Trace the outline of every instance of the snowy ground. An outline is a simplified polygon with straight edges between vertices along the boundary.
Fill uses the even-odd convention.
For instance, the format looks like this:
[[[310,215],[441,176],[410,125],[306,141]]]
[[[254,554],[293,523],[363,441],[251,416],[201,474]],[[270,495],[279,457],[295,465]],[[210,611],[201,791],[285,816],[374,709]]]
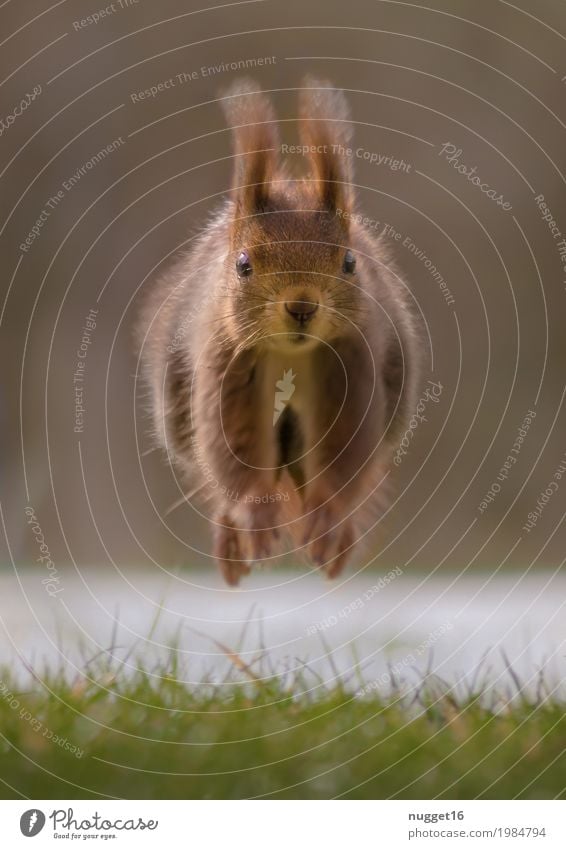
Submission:
[[[337,673],[351,679],[353,687],[388,688],[390,666],[405,678],[413,681],[428,668],[449,681],[472,682],[480,664],[493,683],[505,670],[504,654],[517,675],[533,688],[541,666],[552,688],[566,675],[566,576],[557,573],[517,574],[495,577],[484,573],[471,577],[414,575],[371,571],[330,584],[315,573],[274,570],[252,574],[237,591],[224,588],[214,570],[171,575],[159,570],[116,572],[68,569],[52,584],[41,583],[46,574],[31,568],[0,576],[0,615],[3,631],[0,646],[0,661],[23,669],[22,658],[39,670],[45,661],[74,674],[86,661],[112,646],[115,656],[132,668],[139,662],[149,668],[176,643],[186,681],[200,682],[205,677],[223,680],[231,664],[224,649],[237,650],[239,657],[259,674],[266,674],[267,660],[261,668],[257,657],[263,653],[275,671],[305,664],[329,683]]]

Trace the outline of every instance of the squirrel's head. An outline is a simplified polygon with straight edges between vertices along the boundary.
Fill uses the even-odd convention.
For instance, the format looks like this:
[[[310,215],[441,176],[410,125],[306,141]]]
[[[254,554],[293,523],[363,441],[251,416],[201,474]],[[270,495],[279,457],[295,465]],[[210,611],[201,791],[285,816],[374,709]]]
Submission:
[[[225,259],[226,319],[231,334],[240,344],[307,347],[356,329],[364,308],[362,277],[365,263],[352,244],[353,193],[351,183],[351,156],[346,152],[352,135],[348,108],[344,96],[324,82],[307,78],[299,96],[300,144],[286,151],[307,162],[307,174],[292,177],[280,158],[282,152],[274,111],[268,98],[250,81],[241,82],[224,94],[223,105],[234,139],[234,174],[229,213],[230,250]]]

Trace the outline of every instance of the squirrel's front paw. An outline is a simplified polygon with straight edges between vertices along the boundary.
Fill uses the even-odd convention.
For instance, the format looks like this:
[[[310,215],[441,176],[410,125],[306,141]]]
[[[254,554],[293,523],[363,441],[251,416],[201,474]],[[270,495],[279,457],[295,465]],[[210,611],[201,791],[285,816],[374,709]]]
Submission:
[[[276,554],[280,537],[278,529],[251,529],[246,532],[247,538],[247,544],[250,560],[256,563],[260,563],[270,558]]]
[[[241,577],[250,573],[250,568],[246,560],[241,543],[241,531],[230,525],[227,518],[223,516],[222,524],[218,524],[215,529],[214,542],[214,555],[219,565],[225,581],[231,586],[238,586]]]
[[[328,578],[332,579],[338,576],[345,566],[355,542],[353,527],[350,519],[343,520],[343,515],[330,499],[325,503],[315,506],[307,507],[307,520],[304,538],[304,543],[307,548],[310,558],[315,565],[324,570]]]
[[[280,535],[275,512],[270,510],[257,510],[253,508],[246,526],[246,545],[249,558],[255,563],[259,563],[275,555],[277,551]]]
[[[253,562],[261,562],[275,555],[280,541],[280,532],[278,526],[277,510],[274,505],[264,505],[251,505],[245,523],[245,542],[248,559]]]

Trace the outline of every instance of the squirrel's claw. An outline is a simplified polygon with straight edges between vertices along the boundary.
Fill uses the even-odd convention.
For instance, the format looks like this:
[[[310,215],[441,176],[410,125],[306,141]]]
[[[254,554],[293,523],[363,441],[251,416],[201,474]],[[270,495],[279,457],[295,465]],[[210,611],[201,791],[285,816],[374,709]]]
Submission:
[[[250,570],[249,566],[245,562],[234,561],[218,560],[220,567],[224,579],[229,586],[234,587],[238,586],[241,578],[249,574]]]
[[[327,578],[331,580],[339,576],[347,562],[349,558],[350,553],[355,541],[351,523],[347,522],[339,541],[338,550],[336,556],[331,560],[324,564]]]
[[[325,571],[328,578],[333,579],[339,575],[347,562],[354,540],[351,522],[341,520],[336,510],[327,504],[315,509],[312,514],[305,533],[304,542],[308,547],[309,555],[314,564]]]
[[[247,533],[251,555],[251,561],[255,563],[260,563],[273,556],[276,545],[280,538],[279,532],[277,528],[268,528],[266,529],[257,529],[249,530]]]

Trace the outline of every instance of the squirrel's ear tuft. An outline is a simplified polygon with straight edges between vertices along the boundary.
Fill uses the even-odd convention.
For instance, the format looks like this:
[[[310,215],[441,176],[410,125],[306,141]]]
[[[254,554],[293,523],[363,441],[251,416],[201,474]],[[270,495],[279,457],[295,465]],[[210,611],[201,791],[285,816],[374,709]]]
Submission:
[[[299,97],[299,114],[301,143],[315,151],[309,154],[315,178],[318,183],[318,194],[325,207],[332,211],[339,209],[349,210],[353,207],[352,176],[352,158],[346,152],[352,138],[352,129],[348,105],[343,93],[333,88],[328,81],[307,77],[304,81]]]
[[[269,99],[252,80],[242,79],[222,93],[222,103],[227,122],[232,129],[235,160],[233,183],[237,218],[252,215],[264,208],[269,198],[270,182],[275,177],[278,161],[279,138],[274,110]]]

